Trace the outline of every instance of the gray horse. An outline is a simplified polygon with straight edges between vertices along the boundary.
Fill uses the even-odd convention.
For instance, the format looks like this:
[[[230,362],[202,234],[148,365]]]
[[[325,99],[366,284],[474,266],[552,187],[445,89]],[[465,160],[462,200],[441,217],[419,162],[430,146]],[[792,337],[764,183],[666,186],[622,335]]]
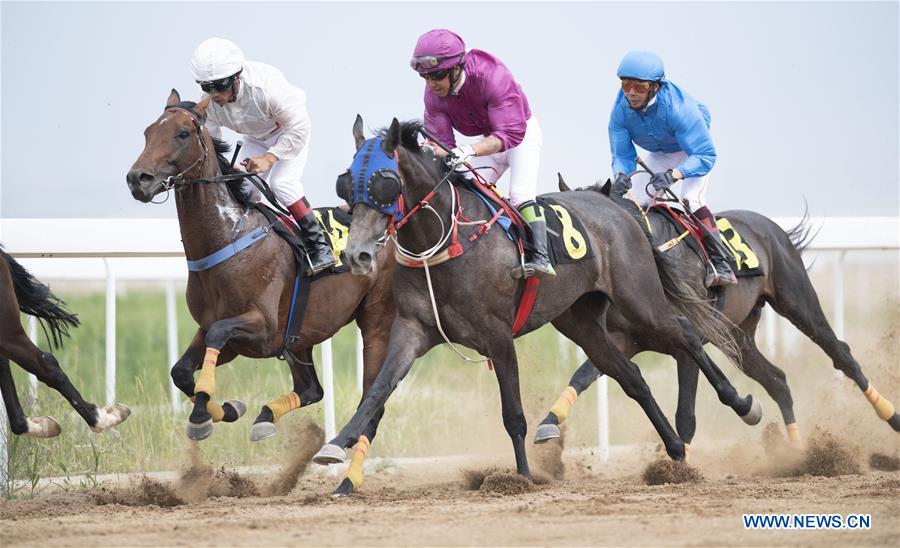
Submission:
[[[486,231],[473,243],[468,239],[481,229],[478,225],[457,224],[463,210],[469,219],[488,219],[492,215],[479,197],[463,189],[461,177],[418,146],[421,123],[395,121],[379,140],[365,141],[359,116],[353,130],[358,157],[365,146],[365,166],[373,153],[396,159],[397,169],[376,170],[367,180],[354,181],[353,220],[345,254],[354,274],[367,275],[373,271],[377,247],[385,241],[392,216],[385,208],[386,198],[413,206],[405,218],[393,224],[398,248],[413,254],[424,250],[443,251],[452,246],[451,233],[456,229],[464,253],[438,265],[440,254],[422,260],[433,263],[425,269],[400,266],[393,275],[397,315],[391,328],[387,358],[372,387],[347,425],[313,459],[321,465],[345,461],[345,449],[357,444],[350,472],[335,494],[350,494],[361,482],[361,460],[369,446],[364,433],[377,421],[384,403],[416,359],[446,339],[474,349],[492,360],[500,389],[503,423],[513,443],[518,474],[531,479],[525,452],[526,422],[520,398],[518,370],[511,326],[523,284],[509,276],[521,256],[500,229]],[[530,332],[549,322],[584,349],[598,370],[618,381],[627,395],[640,404],[662,439],[671,459],[684,460],[684,445],[654,399],[637,366],[622,355],[607,333],[605,316],[611,301],[630,322],[642,328],[654,342],[654,349],[700,367],[722,401],[751,425],[760,422],[761,408],[751,395],[741,398],[725,376],[706,355],[689,319],[675,313],[668,303],[652,250],[637,222],[608,198],[598,193],[559,193],[550,196],[582,221],[595,256],[575,263],[558,265],[556,278],[542,281],[532,313],[518,334]],[[685,297],[685,306],[704,307],[710,320],[716,312],[701,301]],[[347,172],[338,179],[338,187],[361,178]],[[393,196],[385,196],[385,188],[397,188]],[[433,302],[440,303],[439,318]]]

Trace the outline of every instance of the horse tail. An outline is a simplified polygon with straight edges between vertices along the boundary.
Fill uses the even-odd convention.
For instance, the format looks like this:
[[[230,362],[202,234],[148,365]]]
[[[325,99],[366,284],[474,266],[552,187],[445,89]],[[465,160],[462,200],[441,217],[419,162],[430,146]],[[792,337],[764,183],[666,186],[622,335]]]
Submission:
[[[792,245],[801,253],[806,250],[818,234],[818,230],[813,231],[813,227],[810,224],[809,219],[808,205],[804,200],[804,213],[799,223],[792,228],[785,231]]]
[[[716,309],[713,301],[708,298],[705,289],[690,283],[678,274],[685,270],[681,260],[658,249],[653,243],[653,237],[643,217],[632,201],[620,197],[610,196],[617,204],[628,212],[635,219],[651,245],[660,280],[669,302],[683,315],[688,319],[702,337],[716,346],[739,369],[743,371],[741,361],[741,354],[732,330],[737,327]]]
[[[52,335],[52,345],[57,348],[61,347],[63,338],[69,336],[69,328],[79,327],[80,322],[76,314],[68,310],[63,300],[55,296],[47,285],[40,282],[26,269],[0,247],[0,254],[10,268],[14,292],[21,312],[39,318],[46,337],[50,341]]]
[[[732,330],[735,326],[717,310],[712,300],[695,286],[677,274],[684,271],[680,261],[653,246],[650,240],[661,283],[670,303],[689,320],[701,336],[716,346],[738,369],[742,370],[741,354]]]

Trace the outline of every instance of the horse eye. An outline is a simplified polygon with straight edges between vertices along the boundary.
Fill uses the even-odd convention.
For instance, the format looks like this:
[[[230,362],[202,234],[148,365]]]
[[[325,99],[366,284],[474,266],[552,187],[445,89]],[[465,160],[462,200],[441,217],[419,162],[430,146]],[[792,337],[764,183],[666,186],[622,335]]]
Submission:
[[[189,137],[190,136],[190,132],[187,130],[181,130],[178,135],[178,138],[183,139],[185,139]]]

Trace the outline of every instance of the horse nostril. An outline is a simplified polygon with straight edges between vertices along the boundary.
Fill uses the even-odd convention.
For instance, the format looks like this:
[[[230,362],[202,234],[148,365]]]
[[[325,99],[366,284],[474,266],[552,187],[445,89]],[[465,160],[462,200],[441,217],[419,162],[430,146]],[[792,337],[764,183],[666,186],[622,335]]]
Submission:
[[[135,186],[141,184],[154,181],[154,176],[151,174],[143,171],[135,170],[130,170],[126,176],[127,183],[131,186]]]
[[[367,252],[360,252],[357,259],[361,265],[367,265],[371,264],[372,258],[371,254]]]

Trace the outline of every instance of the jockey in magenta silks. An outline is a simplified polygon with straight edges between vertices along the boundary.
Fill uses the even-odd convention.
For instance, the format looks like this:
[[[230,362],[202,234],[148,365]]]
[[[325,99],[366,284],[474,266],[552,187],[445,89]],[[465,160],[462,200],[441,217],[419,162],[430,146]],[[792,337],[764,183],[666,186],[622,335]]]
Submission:
[[[445,29],[434,29],[422,35],[417,42],[410,64],[425,81],[424,100],[425,106],[424,121],[426,132],[453,150],[446,156],[452,166],[462,166],[467,163],[492,184],[496,183],[506,170],[510,170],[509,200],[522,214],[531,227],[533,251],[527,254],[524,272],[517,270],[517,275],[545,277],[556,276],[547,254],[546,222],[541,206],[535,202],[538,171],[542,141],[541,129],[522,89],[504,63],[487,52],[476,49],[466,51],[464,41],[455,33]],[[484,136],[482,140],[469,144],[456,145],[454,130],[465,136]],[[435,153],[441,157],[445,153],[437,146]]]
[[[670,187],[682,201],[686,200],[690,209],[708,230],[704,243],[715,270],[706,279],[707,287],[736,284],[737,280],[722,252],[721,246],[710,240],[719,236],[716,221],[706,204],[705,197],[710,171],[716,162],[716,153],[710,134],[710,113],[706,107],[665,77],[663,61],[653,53],[633,50],[627,54],[620,63],[617,74],[622,82],[610,116],[608,129],[612,159],[612,171],[616,175],[612,191],[619,195],[625,193],[632,185],[628,175],[635,170],[637,157],[635,144],[649,152],[644,161],[653,173],[649,180],[650,191],[646,190],[648,184],[637,184],[637,199],[642,206],[646,206],[662,195]]]
[[[221,138],[221,126],[243,135],[243,153],[248,156],[242,163],[249,172],[259,172],[271,187],[276,197],[285,205],[301,228],[314,274],[334,266],[336,260],[309,203],[304,196],[302,177],[307,160],[310,135],[310,121],[306,106],[306,95],[304,91],[290,84],[280,70],[267,64],[245,60],[242,51],[231,41],[219,38],[210,38],[199,45],[192,55],[191,66],[194,79],[211,99],[205,124],[212,137]]]

